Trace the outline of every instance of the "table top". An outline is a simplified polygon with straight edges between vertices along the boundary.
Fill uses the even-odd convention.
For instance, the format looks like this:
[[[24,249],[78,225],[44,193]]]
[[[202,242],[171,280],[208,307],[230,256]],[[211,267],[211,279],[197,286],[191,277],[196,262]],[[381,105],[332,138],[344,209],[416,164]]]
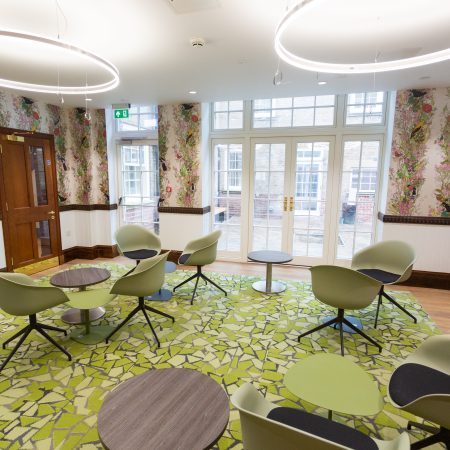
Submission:
[[[383,399],[373,378],[354,362],[340,355],[325,353],[320,353],[301,360],[288,370],[284,378],[284,382],[289,391],[304,400],[332,411],[354,415],[375,415],[383,409]]]
[[[108,279],[111,275],[109,271],[105,269],[96,267],[89,267],[87,268],[71,269],[60,272],[52,276],[49,282],[54,286],[66,288],[77,288],[84,287],[100,283]]]
[[[279,264],[286,263],[292,261],[293,257],[289,254],[284,252],[279,251],[265,250],[259,251],[253,251],[248,254],[248,259],[256,262],[271,263]]]
[[[211,378],[195,370],[180,368],[169,368],[165,369],[154,369],[123,382],[107,395],[100,410],[98,418],[98,431],[103,445],[110,450],[119,449],[136,450],[134,449],[183,450],[188,449],[192,450],[209,448],[219,439],[226,427],[229,419],[229,399],[222,387]]]

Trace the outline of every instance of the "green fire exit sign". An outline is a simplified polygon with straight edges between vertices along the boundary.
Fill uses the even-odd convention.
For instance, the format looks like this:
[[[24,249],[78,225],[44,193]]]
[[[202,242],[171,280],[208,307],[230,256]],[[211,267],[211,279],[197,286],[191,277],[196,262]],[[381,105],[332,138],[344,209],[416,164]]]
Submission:
[[[129,110],[127,109],[115,109],[114,112],[114,117],[117,119],[121,119],[130,117],[129,116]]]

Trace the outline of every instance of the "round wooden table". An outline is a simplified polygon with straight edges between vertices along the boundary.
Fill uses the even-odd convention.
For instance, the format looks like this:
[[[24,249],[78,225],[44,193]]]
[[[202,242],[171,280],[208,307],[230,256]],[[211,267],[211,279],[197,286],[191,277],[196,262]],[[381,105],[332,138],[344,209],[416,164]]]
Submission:
[[[111,275],[109,271],[105,269],[96,267],[89,267],[87,268],[71,269],[60,272],[51,277],[50,282],[53,286],[64,288],[77,288],[80,290],[85,290],[87,286],[98,284],[109,279]],[[85,323],[85,313],[80,310],[75,308],[71,308],[62,315],[62,320],[67,323],[72,324],[78,324]],[[99,307],[88,310],[88,317],[89,321],[94,321],[100,319],[105,313],[105,309],[102,307]]]
[[[284,378],[284,382],[288,390],[295,395],[309,402],[329,410],[329,417],[331,420],[333,411],[351,415],[375,415],[383,409],[383,400],[376,383],[363,369],[351,360],[336,354],[320,353],[301,360],[289,369]]]
[[[106,396],[98,416],[98,431],[102,444],[109,450],[139,450],[143,449],[174,450],[197,450],[210,448],[222,435],[228,423],[229,417],[229,399],[223,388],[211,378],[195,370],[180,368],[168,368],[166,369],[154,369],[123,382]]]
[[[272,281],[272,264],[281,264],[289,262],[293,259],[291,255],[285,252],[268,250],[263,250],[261,251],[253,251],[248,254],[248,259],[252,261],[266,263],[266,279],[252,284],[253,289],[259,292],[270,294],[283,292],[286,288],[286,284],[276,281]]]

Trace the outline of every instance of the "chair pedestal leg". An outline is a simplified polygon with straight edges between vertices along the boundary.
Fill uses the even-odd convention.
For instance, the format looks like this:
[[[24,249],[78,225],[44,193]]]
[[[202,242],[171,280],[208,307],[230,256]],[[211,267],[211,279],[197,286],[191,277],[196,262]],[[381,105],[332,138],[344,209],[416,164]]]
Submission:
[[[436,443],[443,443],[450,450],[450,430],[445,428],[441,427],[438,432],[424,439],[414,443],[410,446],[412,450],[417,450],[428,447]],[[425,429],[425,427],[429,428],[421,424],[417,424],[420,428]]]
[[[326,322],[325,322],[318,326],[298,336],[298,342],[300,342],[301,338],[302,338],[312,333],[320,330],[337,322],[338,322],[338,318],[336,317],[332,319]]]
[[[401,305],[392,297],[384,291],[384,287],[382,287],[381,292],[383,296],[397,307],[403,312],[413,319],[414,323],[417,323],[417,318],[412,314],[405,308]]]
[[[26,338],[30,333],[32,329],[29,325],[27,327],[22,330],[23,335],[22,336],[13,349],[7,357],[3,363],[0,368],[0,373],[6,365],[22,344]]]
[[[375,346],[378,347],[380,353],[382,352],[382,348],[380,344],[379,344],[373,339],[366,334],[361,330],[356,327],[349,321],[344,317],[343,320],[344,323],[348,326],[354,330],[363,337]]]

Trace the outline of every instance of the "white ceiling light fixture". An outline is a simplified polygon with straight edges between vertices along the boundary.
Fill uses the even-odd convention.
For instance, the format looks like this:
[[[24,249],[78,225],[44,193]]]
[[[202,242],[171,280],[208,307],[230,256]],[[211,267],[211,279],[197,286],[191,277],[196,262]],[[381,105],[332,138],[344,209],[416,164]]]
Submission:
[[[324,73],[358,74],[393,71],[398,70],[422,66],[445,61],[450,59],[450,48],[446,48],[442,50],[429,52],[421,55],[399,59],[394,59],[387,61],[379,61],[376,56],[373,62],[365,63],[340,63],[320,61],[302,57],[288,50],[282,42],[284,36],[294,21],[315,7],[320,3],[324,3],[323,0],[301,0],[296,5],[287,11],[279,23],[276,30],[274,46],[278,56],[288,63],[296,67],[306,70]],[[347,16],[352,14],[351,8],[346,8]],[[359,37],[357,33],[353,38],[357,41]],[[383,31],[378,29],[374,31],[380,33]],[[329,2],[327,6],[332,6]],[[417,27],[421,26],[418,22]]]
[[[23,45],[29,45],[44,48],[50,51],[56,51],[60,54],[64,54],[68,58],[72,57],[84,60],[93,66],[102,70],[108,75],[109,81],[87,85],[84,81],[78,85],[66,85],[57,83],[53,84],[30,83],[11,79],[0,78],[0,86],[7,88],[34,92],[51,93],[62,95],[91,94],[105,92],[116,88],[120,82],[118,69],[112,63],[101,57],[93,53],[57,39],[53,39],[48,37],[19,31],[2,29],[0,32],[0,44],[4,39],[9,44],[15,43]]]
[[[192,90],[188,92],[189,94],[193,95],[197,94],[197,91],[193,90]]]

